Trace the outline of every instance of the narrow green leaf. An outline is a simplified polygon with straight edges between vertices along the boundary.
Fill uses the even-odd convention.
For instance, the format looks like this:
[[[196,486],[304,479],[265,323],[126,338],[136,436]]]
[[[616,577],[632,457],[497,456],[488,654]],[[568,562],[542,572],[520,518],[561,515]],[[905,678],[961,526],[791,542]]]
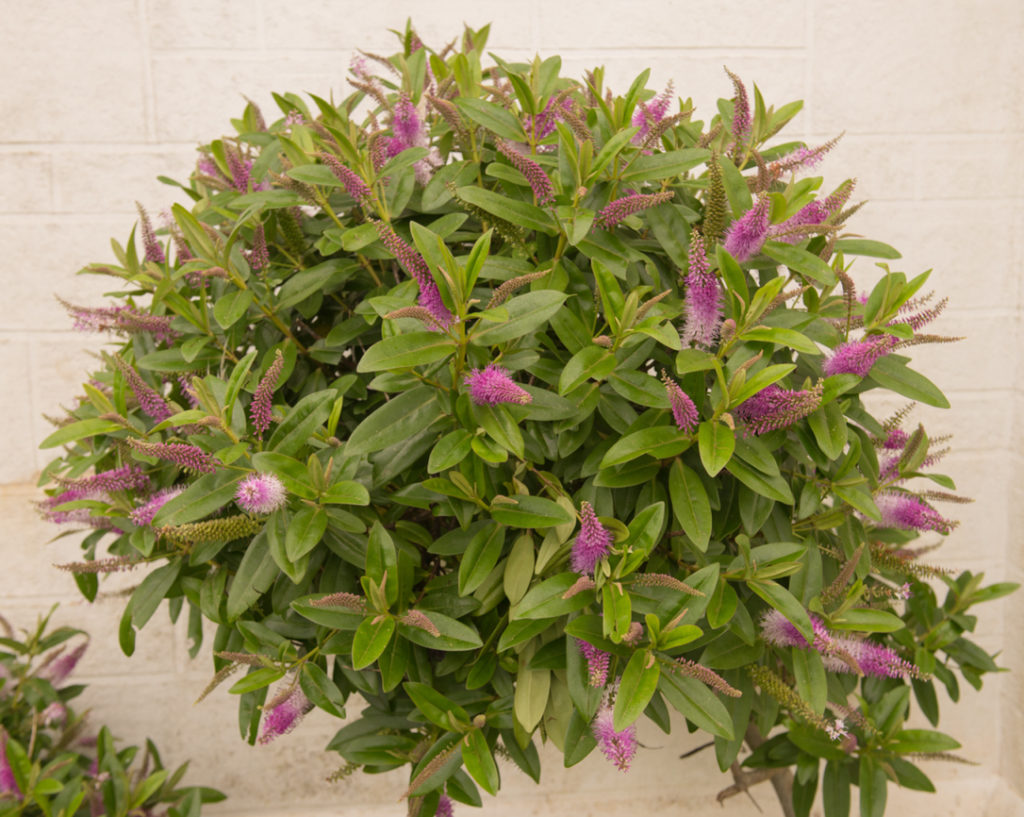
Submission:
[[[364,419],[351,434],[345,448],[347,456],[357,456],[381,450],[411,437],[425,429],[443,415],[437,390],[429,386],[419,386],[393,398]]]
[[[699,476],[678,458],[673,461],[669,474],[668,486],[674,515],[687,536],[700,551],[706,551],[710,540],[712,521],[710,502],[703,483]]]
[[[493,796],[497,794],[500,784],[499,773],[486,739],[480,729],[474,729],[465,735],[462,742],[462,759],[468,773],[483,789]]]
[[[402,334],[383,339],[366,350],[357,364],[357,372],[373,372],[414,367],[442,361],[454,353],[455,347],[454,341],[446,335],[438,332],[421,331]]]
[[[389,616],[382,616],[375,618],[366,618],[356,631],[353,639],[352,654],[353,669],[358,670],[370,665],[383,653],[395,630],[395,620]]]
[[[703,465],[709,476],[716,476],[727,463],[729,463],[735,449],[735,438],[734,433],[727,425],[711,420],[706,420],[699,425],[698,438],[700,458]]]
[[[658,684],[660,673],[659,665],[649,650],[637,650],[632,655],[622,675],[618,694],[615,703],[613,717],[614,729],[620,732],[635,722],[641,715],[653,696]]]

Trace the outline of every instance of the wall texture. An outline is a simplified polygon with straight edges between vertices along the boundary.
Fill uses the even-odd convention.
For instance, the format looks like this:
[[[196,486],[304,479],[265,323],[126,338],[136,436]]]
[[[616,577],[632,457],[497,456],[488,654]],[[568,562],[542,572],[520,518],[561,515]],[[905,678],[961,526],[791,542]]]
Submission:
[[[490,47],[507,58],[560,53],[568,74],[605,63],[611,86],[624,89],[635,74],[650,66],[654,88],[670,80],[708,118],[715,98],[732,93],[722,65],[757,83],[769,102],[807,101],[792,133],[812,141],[846,135],[825,165],[826,183],[859,176],[856,197],[870,201],[853,222],[867,235],[901,247],[908,274],[934,267],[931,283],[952,302],[937,331],[967,336],[960,345],[920,348],[917,364],[948,392],[954,410],[918,412],[931,432],[956,434],[947,469],[963,492],[976,498],[940,554],[945,564],[1020,581],[1024,575],[1024,545],[1015,533],[1024,521],[1024,395],[1020,354],[1024,225],[1023,5],[1016,0],[794,0],[651,1],[640,4],[485,0],[369,3],[334,0],[90,0],[81,2],[0,0],[0,181],[0,375],[6,387],[0,392],[0,506],[6,525],[0,548],[0,610],[23,626],[55,601],[63,602],[59,617],[90,628],[95,640],[80,676],[92,683],[87,703],[126,740],[152,735],[170,759],[194,757],[194,779],[223,787],[232,798],[213,814],[398,814],[401,780],[362,778],[327,785],[331,764],[320,751],[335,725],[316,717],[277,745],[251,749],[238,740],[231,699],[223,692],[191,708],[209,673],[208,656],[189,662],[184,632],[157,616],[140,636],[138,653],[129,662],[116,651],[117,598],[88,605],[77,599],[72,581],[49,566],[75,555],[73,538],[45,544],[55,533],[33,517],[34,481],[48,454],[35,449],[50,427],[42,416],[69,401],[101,341],[72,333],[53,292],[79,304],[100,305],[107,281],[73,274],[83,265],[109,257],[109,237],[125,240],[134,222],[135,199],[157,214],[175,200],[174,190],[154,180],[159,173],[184,179],[194,166],[196,144],[222,134],[249,97],[272,113],[271,90],[345,95],[345,71],[354,48],[390,53],[395,29],[411,14],[424,41],[436,46],[459,34],[462,23],[494,22]],[[1024,611],[1024,594],[981,610],[982,642],[1016,673],[990,680],[981,694],[966,688],[961,705],[947,708],[941,727],[959,736],[978,767],[932,767],[939,797],[892,790],[889,809],[911,814],[1024,814],[1024,644],[1014,623]],[[610,775],[598,758],[563,773],[556,757],[541,790],[509,766],[501,798],[485,803],[484,815],[627,814],[639,806],[703,814],[726,781],[706,752],[682,762],[677,756],[698,743],[680,725],[671,737],[642,732],[647,749],[629,776]],[[730,800],[725,814],[756,814],[750,799]],[[753,793],[768,813],[777,813],[772,794],[766,790]],[[869,283],[875,271],[863,261],[857,279]]]

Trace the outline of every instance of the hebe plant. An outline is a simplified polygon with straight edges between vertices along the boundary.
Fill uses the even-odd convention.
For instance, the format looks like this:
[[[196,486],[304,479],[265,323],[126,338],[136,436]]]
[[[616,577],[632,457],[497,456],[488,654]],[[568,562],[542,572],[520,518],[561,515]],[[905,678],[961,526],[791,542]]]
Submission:
[[[738,791],[777,767],[796,767],[796,778],[772,774],[787,813],[807,814],[821,775],[828,817],[846,814],[856,784],[864,814],[881,814],[888,782],[931,790],[913,759],[945,755],[959,744],[937,731],[905,728],[912,697],[931,724],[938,722],[936,680],[957,700],[957,670],[974,687],[997,665],[964,635],[976,624],[967,608],[1013,589],[922,563],[910,543],[922,530],[946,534],[953,525],[931,503],[954,497],[950,478],[925,471],[941,455],[922,427],[873,417],[863,395],[886,390],[938,407],[947,400],[901,353],[920,342],[949,340],[921,331],[943,308],[921,292],[925,279],[882,268],[879,282],[860,297],[848,272],[855,256],[899,259],[892,247],[848,234],[852,181],[820,194],[821,178],[806,175],[835,144],[770,143],[801,105],[772,108],[731,74],[734,94],[708,122],[696,121],[692,103],[646,90],[647,71],[620,97],[605,87],[600,68],[579,82],[560,76],[560,58],[483,66],[486,27],[435,53],[407,28],[398,55],[358,57],[344,101],[276,96],[284,116],[268,126],[251,103],[231,135],[201,147],[201,159],[160,238],[142,213],[140,244],[115,245],[116,263],[85,268],[118,280],[114,306],[68,306],[79,325],[124,335],[86,385],[82,401],[43,445],[66,450],[45,472],[54,485],[42,509],[54,519],[92,526],[75,579],[88,597],[97,591],[96,572],[152,564],[126,606],[119,636],[125,652],[165,597],[174,618],[186,607],[195,650],[212,621],[217,684],[237,669],[241,732],[251,742],[282,735],[314,705],[340,718],[356,693],[367,707],[329,742],[348,771],[406,768],[410,814],[450,814],[451,799],[475,805],[500,786],[497,756],[540,779],[537,739],[553,742],[573,766],[598,746],[622,770],[634,759],[641,715],[668,732],[672,709],[712,736],[719,766],[738,775]]]

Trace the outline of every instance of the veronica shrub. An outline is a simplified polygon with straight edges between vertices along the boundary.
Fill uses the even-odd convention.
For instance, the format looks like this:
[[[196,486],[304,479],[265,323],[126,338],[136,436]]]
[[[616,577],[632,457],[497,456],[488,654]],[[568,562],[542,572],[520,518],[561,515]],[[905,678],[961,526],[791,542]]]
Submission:
[[[249,103],[230,134],[201,146],[195,171],[179,185],[191,203],[114,247],[115,258],[82,270],[111,280],[108,302],[67,306],[77,327],[113,332],[111,351],[86,379],[79,401],[42,445],[63,450],[45,471],[44,515],[86,530],[75,578],[90,599],[101,571],[147,566],[126,606],[119,639],[126,653],[165,598],[172,619],[185,614],[195,650],[212,629],[215,686],[233,674],[244,740],[293,740],[310,706],[341,719],[353,705],[360,713],[327,744],[344,774],[401,770],[412,814],[442,814],[496,792],[512,765],[539,780],[538,741],[552,742],[573,766],[597,748],[620,770],[647,762],[635,728],[643,718],[668,732],[672,710],[712,737],[718,765],[798,768],[787,808],[806,815],[823,773],[830,816],[857,783],[862,801],[878,805],[888,784],[931,788],[917,761],[956,750],[954,738],[904,725],[913,712],[937,723],[939,687],[952,696],[998,667],[968,636],[976,621],[966,610],[1013,588],[922,561],[916,537],[934,546],[955,524],[934,504],[957,499],[951,478],[932,471],[942,447],[904,411],[887,420],[873,415],[867,396],[894,393],[931,406],[948,406],[940,388],[908,365],[914,345],[954,339],[919,331],[945,304],[927,300],[926,277],[892,270],[896,249],[853,234],[852,181],[827,191],[811,172],[837,144],[807,145],[778,136],[802,105],[767,106],[758,89],[730,73],[733,95],[710,112],[646,87],[646,71],[623,94],[606,86],[601,68],[567,79],[558,57],[524,63],[485,60],[486,26],[434,51],[407,28],[393,57],[358,56],[340,101],[278,94],[276,120]],[[858,290],[849,269],[878,258],[877,282]],[[86,499],[72,493],[90,473],[133,474],[133,482],[91,481]]]

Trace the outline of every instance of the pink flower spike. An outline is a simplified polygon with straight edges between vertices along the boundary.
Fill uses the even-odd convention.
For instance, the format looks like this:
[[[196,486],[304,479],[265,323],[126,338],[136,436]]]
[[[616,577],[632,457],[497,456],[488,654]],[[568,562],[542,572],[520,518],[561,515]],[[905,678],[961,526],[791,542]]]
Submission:
[[[547,174],[540,165],[521,152],[511,143],[498,139],[496,143],[497,148],[526,179],[530,186],[539,205],[551,204],[554,200],[554,194],[550,179]]]
[[[291,692],[282,700],[265,711],[263,722],[263,731],[259,739],[259,744],[266,744],[278,737],[288,733],[294,729],[305,715],[312,709],[313,705],[301,690],[299,686],[295,685]]]
[[[580,515],[581,519],[581,528],[571,552],[570,562],[572,570],[581,574],[592,574],[599,560],[609,553],[612,542],[612,536],[600,523],[592,507],[589,502],[583,501],[581,505]]]
[[[152,496],[143,504],[130,511],[129,517],[134,524],[140,527],[144,527],[150,525],[157,512],[169,501],[180,494],[185,490],[185,486],[174,486],[160,491]]]
[[[286,490],[280,479],[272,474],[257,474],[248,475],[239,485],[235,497],[237,503],[244,511],[257,515],[268,515],[284,506],[287,496]]]
[[[789,426],[816,410],[821,401],[823,387],[821,383],[809,390],[786,390],[775,384],[770,385],[742,403],[734,411],[735,415],[746,424],[747,433],[760,434]]]
[[[7,756],[7,748],[8,734],[4,728],[0,725],[0,795],[11,793],[15,798],[20,799],[21,793],[16,781],[14,774]]]
[[[284,362],[282,353],[278,350],[275,354],[275,358],[259,381],[250,406],[250,419],[258,437],[262,438],[263,433],[269,428],[272,418],[272,402],[273,394],[282,371]]]
[[[636,728],[634,724],[619,732],[615,732],[613,718],[613,707],[606,697],[594,720],[592,726],[593,733],[605,757],[609,760],[621,771],[628,771],[637,750]]]
[[[532,396],[510,378],[506,369],[491,362],[483,369],[474,369],[465,377],[465,383],[469,390],[471,400],[477,405],[494,405],[502,403],[515,403],[523,405],[532,402]]]
[[[140,203],[136,202],[137,209],[140,217],[142,237],[145,252],[144,257],[144,261],[151,261],[160,264],[165,263],[166,259],[165,253],[163,247],[157,240],[151,222],[147,213]]]
[[[875,495],[875,502],[882,515],[880,526],[896,528],[905,530],[936,531],[943,534],[949,534],[958,523],[945,519],[916,495],[892,491],[886,491]]]
[[[670,378],[663,369],[662,378],[667,391],[674,420],[678,428],[684,432],[691,433],[695,430],[700,418],[695,405],[692,400],[675,381]]]
[[[585,658],[587,662],[589,681],[591,687],[600,688],[605,686],[607,682],[610,658],[610,654],[596,647],[585,641],[577,640],[577,644],[580,652]]]
[[[867,376],[876,361],[890,352],[898,341],[891,335],[875,335],[859,341],[842,343],[835,348],[823,365],[823,371],[826,376],[848,373],[863,377]]]
[[[435,817],[453,817],[453,804],[451,798],[446,794],[441,794],[439,801],[434,813]]]
[[[694,228],[692,232],[688,257],[689,267],[686,283],[687,287],[684,309],[685,322],[681,338],[684,343],[696,342],[701,347],[710,348],[718,337],[722,320],[722,292],[716,276],[712,274],[707,260],[704,239],[700,232]]]
[[[60,656],[50,664],[45,673],[45,676],[55,688],[61,685],[73,672],[88,646],[88,641],[84,641],[69,653]]]
[[[739,263],[748,260],[759,252],[769,234],[770,222],[770,200],[767,194],[761,194],[752,208],[745,213],[728,228],[723,246]]]

